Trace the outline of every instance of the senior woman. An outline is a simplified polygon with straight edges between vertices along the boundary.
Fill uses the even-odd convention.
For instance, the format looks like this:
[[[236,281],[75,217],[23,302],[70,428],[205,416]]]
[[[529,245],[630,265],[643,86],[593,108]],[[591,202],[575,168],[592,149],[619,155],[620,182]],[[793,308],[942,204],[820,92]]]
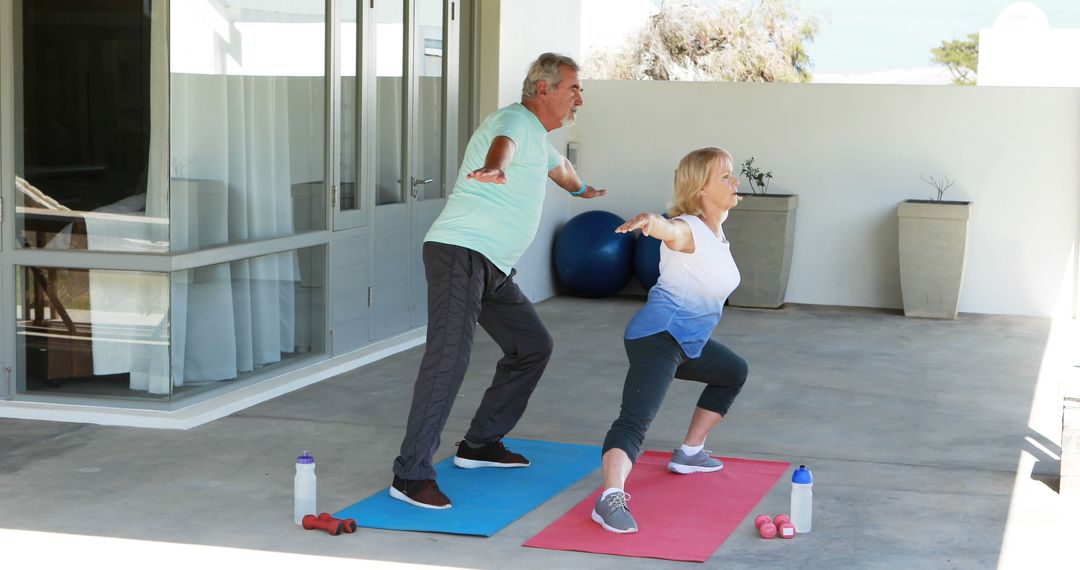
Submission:
[[[608,432],[603,446],[602,467],[605,489],[597,501],[590,517],[608,531],[631,534],[639,529],[627,506],[630,496],[623,488],[648,430],[674,377],[706,384],[694,410],[683,445],[674,451],[667,468],[678,475],[719,471],[724,465],[703,449],[706,436],[722,419],[747,378],[748,363],[725,345],[709,337],[719,322],[724,302],[741,280],[721,225],[738,201],[738,178],[732,173],[732,156],[723,149],[709,147],[692,151],[680,161],[675,176],[670,220],[653,213],[641,213],[614,230],[622,234],[640,228],[644,234],[662,240],[659,279],[649,292],[647,303],[628,323],[623,339],[630,364],[623,390],[620,415]]]

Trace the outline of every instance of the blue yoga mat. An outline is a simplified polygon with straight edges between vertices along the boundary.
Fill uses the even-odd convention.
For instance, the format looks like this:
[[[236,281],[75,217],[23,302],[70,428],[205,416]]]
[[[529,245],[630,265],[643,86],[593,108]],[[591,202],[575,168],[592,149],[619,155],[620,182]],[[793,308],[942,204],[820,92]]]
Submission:
[[[386,488],[367,498],[334,514],[338,518],[353,518],[362,527],[484,536],[491,536],[573,484],[600,466],[601,447],[527,440],[505,439],[506,447],[527,457],[532,465],[526,468],[494,468],[462,469],[454,466],[451,457],[435,465],[439,487],[453,502],[453,508],[440,510],[416,507],[390,497]]]

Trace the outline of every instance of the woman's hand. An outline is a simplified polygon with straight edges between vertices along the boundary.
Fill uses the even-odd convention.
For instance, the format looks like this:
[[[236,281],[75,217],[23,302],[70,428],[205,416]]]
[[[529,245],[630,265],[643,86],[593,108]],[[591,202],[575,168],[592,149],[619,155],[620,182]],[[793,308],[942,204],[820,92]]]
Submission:
[[[637,215],[615,229],[615,233],[625,233],[638,229],[642,230],[643,235],[650,236],[663,241],[670,250],[686,253],[694,253],[694,242],[693,235],[688,224],[681,220],[670,220],[658,214],[645,212]]]
[[[615,233],[627,233],[637,229],[641,229],[644,235],[651,236],[655,228],[655,224],[668,222],[662,216],[652,213],[642,213],[635,216],[615,229]]]

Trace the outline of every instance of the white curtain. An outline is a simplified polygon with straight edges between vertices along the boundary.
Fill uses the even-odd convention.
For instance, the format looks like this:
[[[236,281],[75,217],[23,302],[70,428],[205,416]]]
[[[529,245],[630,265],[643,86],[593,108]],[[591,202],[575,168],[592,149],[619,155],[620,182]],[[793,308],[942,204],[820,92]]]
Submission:
[[[174,252],[293,233],[290,161],[289,78],[212,75],[172,74],[172,156],[184,157],[181,171],[173,171],[173,207],[171,240]],[[187,271],[174,276],[171,287],[173,384],[234,379],[237,375],[280,360],[283,352],[295,352],[295,286],[299,276],[295,253],[282,253]]]
[[[89,270],[90,316],[94,375],[130,373],[130,389],[156,394],[169,394],[168,325],[168,278],[167,274],[121,271]],[[92,250],[159,252],[167,252],[169,232],[167,184],[168,147],[165,134],[168,126],[168,65],[166,35],[167,14],[164,8],[164,0],[153,0],[151,7],[150,98],[150,148],[147,167],[147,194],[130,197],[85,214],[88,248]]]
[[[235,379],[238,375],[281,360],[283,353],[295,352],[295,287],[300,275],[295,253],[289,252],[175,273],[170,284],[166,274],[101,271],[91,271],[91,320],[95,328],[94,354],[95,374],[130,373],[130,389],[168,395],[171,385]],[[174,155],[185,150],[196,159],[184,161],[183,173],[173,166],[170,237],[172,251],[176,252],[293,233],[287,78],[174,74],[171,140]],[[87,223],[91,241],[126,239],[147,229],[139,224]],[[159,184],[148,193],[146,210],[162,208],[169,198]]]
[[[155,218],[167,224],[138,224],[141,230],[88,221],[89,239],[121,243],[151,240],[176,253],[295,233],[294,219],[293,188],[323,184],[323,76],[300,76],[284,69],[277,76],[275,62],[258,57],[277,45],[283,57],[296,49],[281,45],[291,38],[271,38],[253,27],[245,35],[231,18],[235,8],[174,0],[166,13],[163,0],[152,0],[151,47],[151,142],[144,221]],[[285,354],[308,349],[296,346],[296,296],[300,274],[296,252],[288,252],[180,272],[173,275],[91,272],[92,323],[130,342],[111,342],[95,333],[94,358],[96,374],[131,372],[131,389],[166,395],[177,385],[226,380],[281,360]],[[319,26],[313,25],[309,39],[302,23],[288,29],[306,38],[304,44],[322,54]],[[313,70],[321,72],[322,62],[304,58]],[[260,71],[244,71],[247,62]],[[166,18],[171,20],[171,31],[166,35]]]

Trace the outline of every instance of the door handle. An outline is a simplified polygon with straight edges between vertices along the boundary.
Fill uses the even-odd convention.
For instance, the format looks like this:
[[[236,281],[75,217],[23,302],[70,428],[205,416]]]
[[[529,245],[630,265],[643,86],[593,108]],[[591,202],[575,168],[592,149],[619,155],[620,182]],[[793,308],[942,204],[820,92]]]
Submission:
[[[418,198],[418,191],[417,186],[429,184],[435,180],[430,178],[426,179],[419,179],[415,177],[411,177],[411,194],[413,198]]]

